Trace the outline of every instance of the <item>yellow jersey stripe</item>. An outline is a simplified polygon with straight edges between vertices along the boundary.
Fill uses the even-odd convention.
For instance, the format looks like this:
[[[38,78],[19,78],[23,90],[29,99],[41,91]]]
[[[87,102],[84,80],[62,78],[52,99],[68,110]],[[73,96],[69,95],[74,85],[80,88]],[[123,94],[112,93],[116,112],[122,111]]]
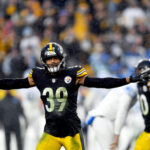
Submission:
[[[49,46],[50,52],[52,53],[53,52],[52,43],[50,43]]]
[[[148,81],[147,86],[150,87],[150,81]]]
[[[28,77],[32,77],[33,70],[31,68],[30,74],[29,72]]]
[[[85,68],[84,70],[83,70],[80,72],[76,74],[79,75],[83,73],[84,72],[86,72]]]
[[[77,77],[83,77],[83,76],[87,75],[87,72],[84,71],[82,74],[77,75]]]
[[[84,70],[86,69],[82,68],[76,72],[79,73]]]

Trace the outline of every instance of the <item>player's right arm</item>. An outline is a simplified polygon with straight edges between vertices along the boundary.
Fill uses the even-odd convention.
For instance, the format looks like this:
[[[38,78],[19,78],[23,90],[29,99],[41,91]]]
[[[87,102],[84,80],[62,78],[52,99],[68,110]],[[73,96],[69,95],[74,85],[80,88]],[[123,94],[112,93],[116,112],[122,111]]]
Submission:
[[[1,79],[0,82],[0,89],[6,90],[15,89],[27,88],[35,86],[35,85],[32,74],[33,74],[33,69],[31,69],[30,73],[29,73],[27,78],[21,78],[23,79],[19,78],[21,79],[16,78],[12,79]]]
[[[32,88],[33,85],[34,87],[35,85],[33,78],[28,76],[28,80],[29,84]]]
[[[7,90],[14,89],[27,88],[31,87],[35,85],[33,79],[28,77],[29,78],[17,79],[19,78],[11,79],[1,79],[0,82],[0,89]]]

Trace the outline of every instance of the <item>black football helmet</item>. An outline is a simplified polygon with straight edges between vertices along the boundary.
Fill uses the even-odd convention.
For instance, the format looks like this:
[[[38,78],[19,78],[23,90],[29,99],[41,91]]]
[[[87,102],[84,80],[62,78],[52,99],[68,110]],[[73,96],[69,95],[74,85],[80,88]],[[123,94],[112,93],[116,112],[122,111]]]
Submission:
[[[61,45],[57,43],[53,42],[49,42],[51,43],[48,43],[42,48],[41,53],[41,60],[44,65],[48,70],[50,73],[55,73],[59,71],[61,69],[59,68],[64,68],[65,66],[65,54],[63,49]],[[53,57],[57,57],[61,60],[59,64],[57,66],[53,66],[51,67],[46,64],[46,60],[50,58],[52,58]]]
[[[150,59],[144,59],[140,60],[136,67],[135,72],[136,70],[136,75],[140,75],[139,74],[144,72],[149,69],[150,69]]]

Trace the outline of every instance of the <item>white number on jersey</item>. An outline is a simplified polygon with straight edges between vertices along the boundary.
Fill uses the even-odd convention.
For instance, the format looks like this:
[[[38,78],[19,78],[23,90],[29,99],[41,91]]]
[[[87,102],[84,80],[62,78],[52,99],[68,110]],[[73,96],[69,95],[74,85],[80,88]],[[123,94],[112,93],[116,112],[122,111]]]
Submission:
[[[47,92],[49,95],[50,96],[46,99],[47,101],[50,105],[51,106],[45,105],[46,110],[49,112],[55,111],[54,110],[55,106],[54,95],[55,93],[55,95],[57,102],[61,103],[59,108],[58,110],[59,112],[63,111],[64,108],[67,100],[68,94],[67,89],[64,87],[61,87],[57,88],[56,93],[53,92],[53,89],[51,88],[46,88],[43,90],[43,94],[41,95],[46,96]],[[61,91],[63,94],[62,94],[63,96],[61,99]]]
[[[140,104],[141,110],[143,115],[147,115],[149,111],[149,108],[146,96],[143,94],[142,95],[138,95],[138,97]]]

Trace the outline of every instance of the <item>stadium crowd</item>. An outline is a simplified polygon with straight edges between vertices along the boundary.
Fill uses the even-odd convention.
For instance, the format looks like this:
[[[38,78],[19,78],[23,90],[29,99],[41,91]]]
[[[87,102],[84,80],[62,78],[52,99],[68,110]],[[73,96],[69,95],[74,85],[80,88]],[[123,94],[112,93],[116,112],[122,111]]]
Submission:
[[[108,0],[62,0],[58,1],[52,0],[51,1],[47,0],[1,0],[0,11],[0,63],[1,77],[21,77],[23,73],[26,69],[34,67],[36,65],[40,65],[40,60],[39,58],[41,47],[50,41],[56,41],[63,44],[68,55],[68,60],[70,64],[75,64],[81,62],[90,73],[94,73],[97,75],[102,72],[110,72],[115,75],[120,76],[126,75],[131,73],[136,62],[143,57],[150,58],[150,46],[149,42],[150,32],[149,24],[150,20],[150,2],[147,0]]]

